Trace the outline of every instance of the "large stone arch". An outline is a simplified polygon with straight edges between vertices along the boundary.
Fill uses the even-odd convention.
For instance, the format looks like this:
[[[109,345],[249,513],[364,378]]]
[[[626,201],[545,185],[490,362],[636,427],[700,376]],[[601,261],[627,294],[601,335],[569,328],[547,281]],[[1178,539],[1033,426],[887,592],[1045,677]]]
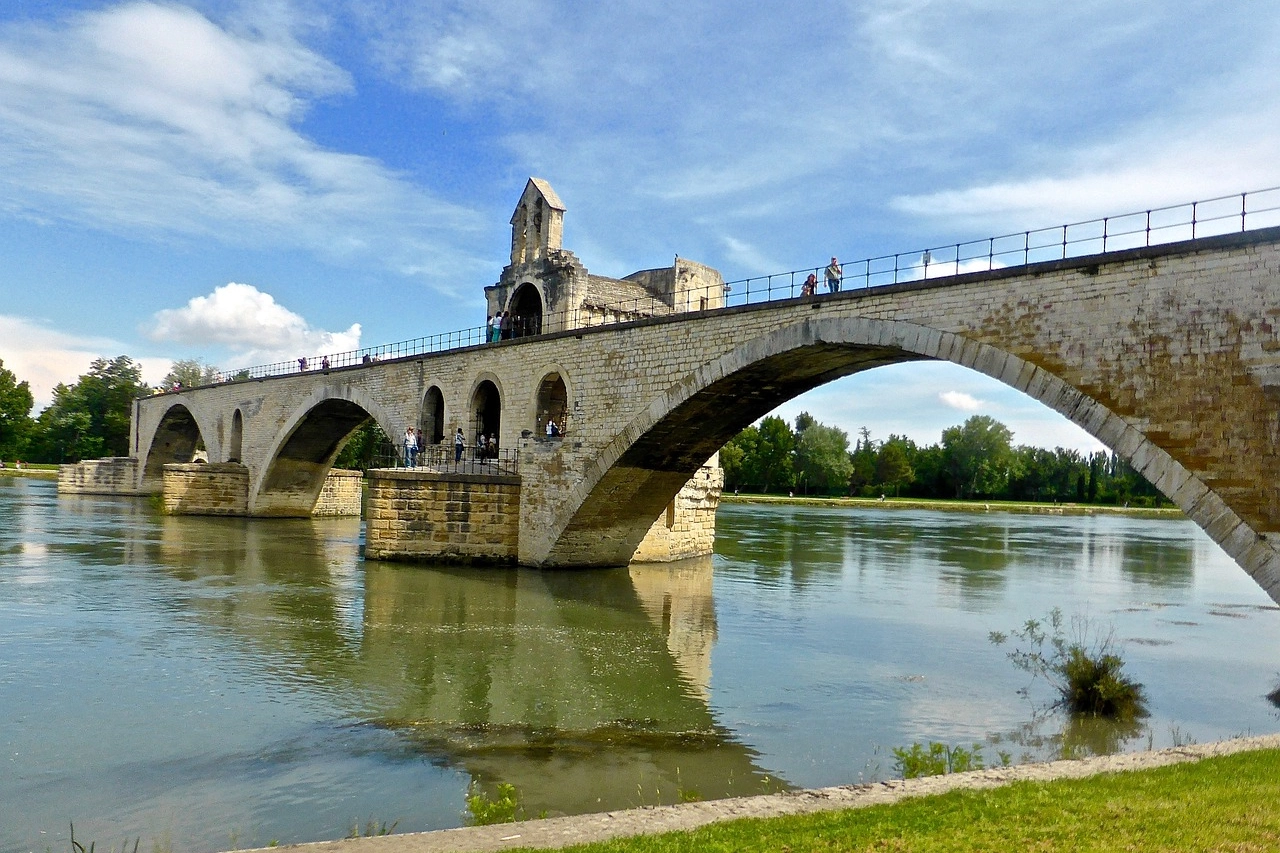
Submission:
[[[171,463],[191,463],[198,444],[203,441],[211,459],[219,458],[215,431],[206,428],[188,405],[180,399],[176,399],[161,417],[148,445],[142,468],[140,487],[142,491],[159,491],[163,480],[163,465]]]
[[[298,407],[275,439],[265,457],[270,461],[252,474],[249,499],[249,514],[262,516],[309,517],[335,457],[355,431],[372,417],[387,435],[393,435],[398,421],[377,402],[358,388],[347,388],[344,393],[336,394],[322,388]],[[399,420],[416,421],[416,415]]]
[[[778,329],[698,368],[659,396],[589,463],[581,481],[565,495],[549,533],[542,565],[625,565],[652,522],[688,478],[733,435],[786,400],[838,378],[880,366],[914,360],[948,360],[995,378],[1056,410],[1095,437],[1140,472],[1202,528],[1275,599],[1280,601],[1280,570],[1275,549],[1206,485],[1139,429],[1054,373],[998,348],[963,336],[904,321],[833,317],[810,319]]]

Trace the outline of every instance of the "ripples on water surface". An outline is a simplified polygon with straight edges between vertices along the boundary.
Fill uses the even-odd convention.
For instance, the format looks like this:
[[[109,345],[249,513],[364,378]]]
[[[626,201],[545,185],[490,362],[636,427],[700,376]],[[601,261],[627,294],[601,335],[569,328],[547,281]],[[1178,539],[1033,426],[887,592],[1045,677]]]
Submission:
[[[65,849],[68,823],[103,847],[134,837],[180,849],[210,850],[339,837],[372,819],[408,831],[459,825],[468,783],[514,782],[529,814],[576,812],[843,782],[892,775],[892,746],[934,739],[1043,758],[1064,738],[1075,749],[1133,749],[1277,730],[1277,712],[1264,696],[1277,685],[1279,620],[1272,602],[1189,521],[728,505],[721,508],[715,560],[597,572],[479,571],[363,562],[358,521],[164,518],[142,500],[58,496],[50,481],[0,480],[0,851]],[[1065,731],[1059,717],[1033,721],[1032,705],[1016,692],[1028,683],[986,638],[1056,607],[1116,628],[1131,672],[1148,690],[1152,715],[1140,730]]]

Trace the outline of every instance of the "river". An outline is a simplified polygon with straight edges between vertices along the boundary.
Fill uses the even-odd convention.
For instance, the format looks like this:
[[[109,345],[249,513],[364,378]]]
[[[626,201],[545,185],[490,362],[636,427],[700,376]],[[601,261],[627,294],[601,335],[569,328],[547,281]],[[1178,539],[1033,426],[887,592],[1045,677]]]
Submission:
[[[525,816],[572,813],[893,777],[893,747],[934,740],[982,747],[987,762],[1145,748],[1280,730],[1280,711],[1265,697],[1280,684],[1280,614],[1268,597],[1191,522],[1111,516],[1052,516],[731,504],[720,507],[715,557],[676,564],[590,572],[484,570],[365,562],[358,520],[248,520],[160,516],[145,499],[59,496],[49,481],[2,478],[0,490],[0,853],[66,848],[71,821],[78,839],[105,848],[140,837],[143,847],[213,850],[334,838],[394,824],[396,833],[461,825],[471,784],[492,796],[500,782],[515,784]],[[1131,675],[1145,685],[1152,715],[1129,727],[1079,727],[1046,710],[1050,693],[1017,670],[988,638],[1056,608],[1084,627],[1114,633]]]

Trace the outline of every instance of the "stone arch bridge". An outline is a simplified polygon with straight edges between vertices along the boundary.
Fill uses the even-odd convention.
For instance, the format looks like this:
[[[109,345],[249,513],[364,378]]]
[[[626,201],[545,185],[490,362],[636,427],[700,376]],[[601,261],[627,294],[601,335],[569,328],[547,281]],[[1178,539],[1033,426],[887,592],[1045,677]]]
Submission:
[[[128,488],[145,493],[161,490],[168,462],[188,460],[197,439],[207,446],[211,472],[230,467],[243,479],[242,515],[302,517],[312,512],[327,471],[347,438],[370,417],[394,438],[409,424],[425,424],[431,440],[491,428],[519,457],[486,476],[410,470],[371,473],[367,540],[370,556],[425,556],[454,548],[454,556],[490,557],[533,566],[610,566],[626,564],[655,529],[672,528],[674,499],[692,478],[703,477],[712,520],[719,483],[705,466],[730,437],[786,400],[842,376],[898,362],[930,359],[954,362],[998,379],[1062,413],[1133,465],[1211,536],[1275,599],[1280,601],[1280,455],[1280,228],[1263,230],[945,278],[615,323],[346,368],[221,384],[138,400],[134,413]],[[471,536],[469,550],[426,543],[446,540],[445,529]],[[565,426],[563,438],[547,438],[542,424],[549,413]],[[473,487],[502,492],[486,504]]]

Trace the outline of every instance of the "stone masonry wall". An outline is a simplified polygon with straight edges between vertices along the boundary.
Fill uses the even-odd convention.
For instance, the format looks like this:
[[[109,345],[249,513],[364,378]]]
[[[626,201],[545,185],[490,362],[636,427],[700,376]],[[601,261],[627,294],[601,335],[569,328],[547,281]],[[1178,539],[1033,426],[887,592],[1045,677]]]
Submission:
[[[331,469],[327,476],[312,513],[313,517],[337,517],[350,516],[359,517],[361,513],[363,475],[359,470]]]
[[[472,563],[516,563],[519,531],[520,478],[514,476],[455,474],[444,474],[414,469],[373,469],[368,472],[369,487],[366,522],[366,557],[372,559],[434,561]]]
[[[138,494],[137,483],[137,460],[129,457],[111,457],[61,465],[58,474],[58,492],[65,494],[102,494],[131,495]]]
[[[716,513],[725,475],[715,459],[713,463],[703,466],[676,495],[667,511],[655,521],[631,559],[636,562],[667,562],[712,554],[714,546]]]
[[[163,480],[163,504],[166,513],[182,515],[211,515],[242,516],[246,514],[249,477],[248,469],[243,465],[232,463],[205,464],[201,463],[172,463],[164,465]]]

